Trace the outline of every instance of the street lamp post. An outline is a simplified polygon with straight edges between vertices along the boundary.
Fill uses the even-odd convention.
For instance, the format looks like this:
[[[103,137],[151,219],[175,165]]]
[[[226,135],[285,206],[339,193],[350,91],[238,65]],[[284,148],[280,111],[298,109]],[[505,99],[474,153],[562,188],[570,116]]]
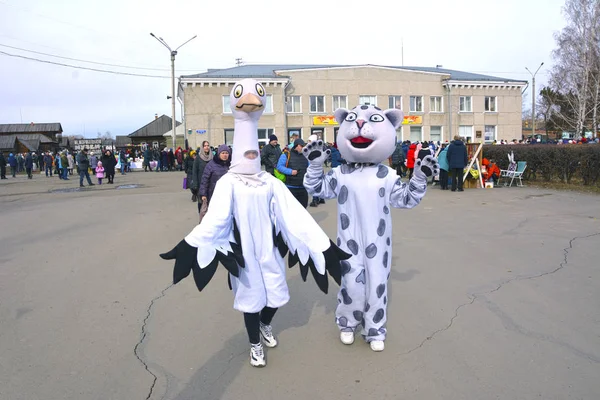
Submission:
[[[170,53],[171,57],[171,85],[172,117],[172,133],[173,137],[172,141],[174,150],[176,146],[176,125],[175,102],[175,68],[174,70],[175,57],[177,54],[177,50],[198,36],[196,35],[189,39],[174,50],[160,37],[155,36],[152,32],[150,35],[156,39],[168,49]]]
[[[538,72],[543,65],[544,63],[543,61],[538,68],[535,73],[531,73],[531,72],[526,66],[525,68],[532,76],[532,139],[535,135],[535,93],[536,95],[535,88],[535,77]]]

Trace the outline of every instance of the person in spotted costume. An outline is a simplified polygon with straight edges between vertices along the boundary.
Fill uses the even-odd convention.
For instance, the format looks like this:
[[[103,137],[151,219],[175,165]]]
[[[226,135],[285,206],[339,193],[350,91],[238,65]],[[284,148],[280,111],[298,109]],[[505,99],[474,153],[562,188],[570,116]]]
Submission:
[[[390,207],[410,209],[418,205],[426,193],[427,178],[440,172],[436,158],[429,156],[416,160],[413,177],[407,182],[402,182],[393,169],[381,164],[394,152],[396,141],[396,129],[402,124],[403,112],[396,109],[382,110],[375,106],[360,105],[351,110],[339,109],[335,111],[335,117],[340,126],[337,138],[338,151],[347,162],[324,174],[323,165],[330,152],[320,140],[309,144],[303,149],[303,153],[310,163],[304,179],[304,185],[310,195],[326,199],[338,198],[338,230],[337,245],[343,250],[353,255],[350,259],[341,261],[342,281],[338,295],[338,305],[336,311],[336,323],[340,330],[340,340],[345,344],[353,344],[356,327],[362,325],[362,335],[374,351],[383,351],[387,332],[386,328],[387,314],[387,289],[392,257],[392,223]]]

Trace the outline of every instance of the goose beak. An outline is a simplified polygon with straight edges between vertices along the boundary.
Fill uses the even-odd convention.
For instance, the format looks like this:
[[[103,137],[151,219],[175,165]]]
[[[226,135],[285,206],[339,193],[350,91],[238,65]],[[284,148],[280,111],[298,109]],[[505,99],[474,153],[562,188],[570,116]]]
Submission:
[[[259,110],[264,106],[260,98],[256,95],[252,93],[247,93],[239,99],[236,105],[236,109],[242,111],[247,112],[251,112]]]

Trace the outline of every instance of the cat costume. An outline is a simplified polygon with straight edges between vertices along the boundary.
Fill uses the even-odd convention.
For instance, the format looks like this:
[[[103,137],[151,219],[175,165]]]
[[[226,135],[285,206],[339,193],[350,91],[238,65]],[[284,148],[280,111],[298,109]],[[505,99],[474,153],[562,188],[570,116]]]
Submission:
[[[395,109],[382,110],[373,105],[360,105],[351,110],[339,109],[335,111],[335,118],[340,125],[336,142],[341,156],[348,162],[330,170],[325,176],[322,163],[329,157],[330,150],[326,149],[322,141],[308,144],[302,151],[310,163],[304,179],[304,185],[310,195],[326,199],[338,198],[338,231],[337,244],[343,250],[353,255],[350,259],[342,261],[342,282],[337,298],[336,323],[340,331],[340,339],[345,344],[353,344],[356,327],[362,325],[362,335],[374,351],[383,351],[387,330],[387,289],[392,257],[392,223],[390,208],[412,208],[418,205],[426,193],[427,177],[438,174],[439,167],[436,159],[432,155],[415,161],[414,176],[407,182],[402,182],[393,169],[382,164],[394,151],[396,143],[396,130],[404,120],[402,111]]]

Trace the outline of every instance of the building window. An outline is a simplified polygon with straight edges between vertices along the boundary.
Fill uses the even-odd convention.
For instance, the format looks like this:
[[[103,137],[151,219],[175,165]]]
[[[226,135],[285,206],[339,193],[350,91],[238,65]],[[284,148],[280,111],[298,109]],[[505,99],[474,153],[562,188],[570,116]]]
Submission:
[[[359,96],[359,104],[364,105],[370,105],[377,106],[377,96],[373,95],[361,95],[363,96]]]
[[[301,96],[290,96],[286,97],[286,109],[287,113],[300,113],[302,112],[301,107]]]
[[[494,96],[486,96],[485,99],[485,111],[488,112],[497,112],[497,107],[496,102],[497,104],[497,98]]]
[[[443,112],[442,101],[443,101],[441,96],[431,96],[430,99],[430,112],[434,112],[438,113]]]
[[[259,145],[264,145],[268,143],[269,142],[268,140],[269,136],[273,134],[273,129],[269,128],[267,129],[258,129],[258,139]]]
[[[389,103],[388,108],[391,109],[397,109],[402,110],[402,96],[389,96]]]
[[[468,143],[473,141],[473,126],[459,126],[459,136],[460,136],[465,139]]]
[[[158,149],[159,147],[159,143],[158,141],[154,141],[153,144],[153,149]]]
[[[325,111],[325,96],[310,96],[310,112],[313,113],[324,113]]]
[[[442,127],[440,126],[431,126],[430,129],[430,140],[436,142],[442,142]]]
[[[270,94],[266,95],[266,101],[264,113],[273,113],[273,103],[272,96],[273,95]]]
[[[487,143],[492,143],[495,139],[496,141],[496,126],[485,125],[484,142]]]
[[[230,96],[228,95],[224,95],[222,96],[223,106],[223,113],[226,114],[231,114],[232,112],[230,106]]]
[[[224,143],[227,145],[233,145],[234,130],[232,129],[225,129],[224,132]]]
[[[347,96],[343,95],[334,95],[333,98],[333,106],[332,110],[334,111],[340,108],[347,108]]]
[[[470,96],[460,96],[459,103],[459,111],[462,112],[472,112],[472,97]]]
[[[411,143],[417,142],[418,141],[422,141],[422,127],[420,126],[411,126],[410,129],[410,139]]]
[[[410,107],[409,111],[412,112],[423,112],[423,97],[421,96],[410,96]]]

